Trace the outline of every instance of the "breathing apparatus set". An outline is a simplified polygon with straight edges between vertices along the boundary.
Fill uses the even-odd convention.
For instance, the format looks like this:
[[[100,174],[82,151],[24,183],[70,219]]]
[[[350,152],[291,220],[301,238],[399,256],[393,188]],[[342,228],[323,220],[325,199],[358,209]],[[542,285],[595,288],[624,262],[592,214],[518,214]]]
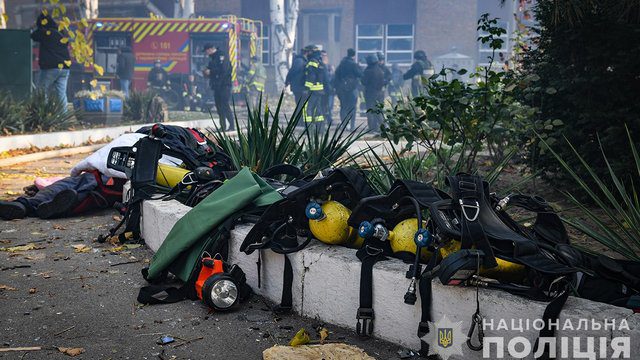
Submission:
[[[345,223],[352,209],[361,198],[375,194],[361,172],[346,167],[319,172],[313,179],[299,179],[279,192],[284,198],[268,207],[257,221],[241,245],[240,250],[248,254],[259,251],[257,266],[260,287],[261,261],[260,251],[267,249],[284,256],[283,290],[281,302],[274,310],[278,312],[287,312],[291,310],[292,300],[293,269],[288,255],[299,251],[307,246],[314,236],[325,243],[355,246],[358,242],[354,230]]]
[[[131,182],[127,203],[115,205],[123,214],[122,221],[110,230],[107,236],[99,236],[98,241],[103,242],[109,237],[114,236],[125,223],[125,229],[119,237],[122,242],[126,241],[125,233],[132,233],[134,239],[139,239],[140,233],[139,225],[140,205],[143,200],[178,200],[189,206],[194,206],[211,192],[221,185],[228,172],[234,170],[229,157],[218,147],[207,139],[205,135],[195,129],[168,125],[156,124],[150,127],[144,127],[136,132],[149,134],[130,147],[115,147],[110,150],[107,167],[125,173]],[[170,159],[175,166],[164,164],[159,161],[163,158]]]
[[[501,198],[489,192],[489,185],[480,176],[461,173],[447,178],[448,193],[422,182],[402,180],[395,181],[387,195],[378,195],[373,192],[362,175],[347,169],[336,169],[296,187],[266,211],[251,231],[240,249],[246,253],[269,248],[278,253],[285,254],[285,268],[282,304],[279,309],[291,309],[292,269],[286,255],[304,248],[313,237],[329,245],[340,245],[357,248],[356,256],[361,260],[359,307],[356,313],[356,332],[363,337],[373,334],[375,317],[372,286],[374,265],[391,257],[399,258],[410,265],[406,275],[409,286],[402,299],[405,304],[415,305],[420,292],[422,314],[417,333],[420,338],[427,334],[431,313],[432,280],[437,278],[444,285],[476,287],[476,309],[470,316],[468,347],[479,352],[482,348],[483,338],[479,288],[498,289],[536,300],[549,302],[543,317],[546,327],[540,331],[540,336],[553,336],[553,330],[548,328],[549,320],[557,319],[569,293],[576,293],[584,297],[637,308],[639,283],[632,270],[640,270],[640,265],[582,253],[570,245],[565,228],[555,211],[540,197],[514,194]],[[511,218],[505,209],[516,206],[537,214],[533,227],[524,227]],[[604,294],[593,289],[606,283],[610,285]],[[428,345],[421,340],[421,354],[428,355]]]

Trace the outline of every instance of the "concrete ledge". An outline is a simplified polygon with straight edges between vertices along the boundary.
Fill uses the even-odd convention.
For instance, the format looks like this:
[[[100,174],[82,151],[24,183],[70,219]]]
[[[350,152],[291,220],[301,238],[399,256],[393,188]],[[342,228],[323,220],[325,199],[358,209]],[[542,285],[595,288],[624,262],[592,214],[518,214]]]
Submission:
[[[97,145],[93,145],[48,151],[40,152],[29,154],[11,157],[10,158],[0,159],[0,167],[4,167],[13,165],[21,163],[37,161],[56,157],[67,156],[86,153],[90,153],[95,151],[99,149],[106,144],[99,144]]]
[[[289,255],[294,271],[293,302],[295,310],[302,315],[349,328],[355,328],[359,296],[360,263],[352,249],[333,247],[315,241],[302,251]],[[375,319],[374,336],[414,349],[419,349],[419,341],[416,335],[417,327],[420,320],[420,298],[415,307],[403,304],[403,297],[410,282],[404,277],[408,266],[394,259],[377,263],[373,273],[373,284]],[[557,336],[588,336],[612,338],[622,336],[631,336],[631,354],[640,354],[640,317],[626,309],[578,298],[570,297],[562,311]],[[480,289],[481,312],[489,322],[493,320],[493,330],[485,329],[485,336],[500,336],[505,338],[505,346],[509,340],[517,336],[523,336],[533,344],[539,334],[531,325],[528,330],[524,322],[541,318],[547,304],[515,296],[502,291]],[[282,288],[283,257],[268,250],[262,252],[262,286],[257,288],[257,252],[249,256],[239,252],[240,245],[251,227],[247,225],[240,225],[233,230],[230,246],[230,261],[239,265],[245,272],[249,283],[256,293],[279,304]],[[437,279],[433,281],[433,318],[438,321],[444,314],[453,322],[462,322],[462,331],[467,334],[475,307],[475,289],[441,285]],[[147,244],[154,252],[158,248],[173,225],[189,208],[175,201],[144,201],[142,231]],[[561,330],[566,319],[571,319],[573,326],[577,328],[580,319],[592,319],[603,325],[606,319],[620,321],[625,318],[631,330],[615,330],[586,331],[582,328],[573,330]],[[511,329],[511,320],[523,320],[524,332],[497,330],[498,324],[503,318]],[[465,359],[482,359],[482,352],[473,352],[465,345],[463,349]],[[595,343],[596,355],[599,347],[597,338]],[[585,338],[580,349],[586,350]],[[560,340],[556,346],[560,355]],[[509,354],[505,348],[505,357],[509,359]]]
[[[70,146],[76,146],[85,143],[91,139],[98,140],[107,137],[115,138],[127,132],[133,132],[141,127],[153,125],[154,124],[132,124],[115,127],[86,129],[84,130],[58,132],[4,136],[0,136],[0,152],[15,149],[28,148],[34,145],[41,148],[49,146],[52,147],[63,145]],[[205,119],[203,120],[198,120],[171,122],[163,123],[170,125],[177,125],[185,127],[202,128],[208,127],[212,125],[212,119]]]

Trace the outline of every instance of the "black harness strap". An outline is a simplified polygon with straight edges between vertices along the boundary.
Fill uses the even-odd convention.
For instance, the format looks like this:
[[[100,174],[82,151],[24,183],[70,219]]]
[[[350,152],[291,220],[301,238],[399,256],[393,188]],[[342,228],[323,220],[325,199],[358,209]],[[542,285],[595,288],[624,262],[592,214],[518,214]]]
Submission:
[[[274,309],[276,313],[285,313],[289,312],[292,308],[292,297],[293,275],[293,271],[291,263],[287,254],[283,254],[284,262],[283,282],[283,286],[281,299],[281,303]]]
[[[434,253],[420,277],[418,288],[421,300],[421,317],[417,334],[420,340],[420,356],[424,358],[429,357],[429,344],[422,338],[429,333],[429,322],[432,321],[431,311],[432,297],[432,284],[433,274],[430,273],[436,266],[438,256]]]
[[[356,333],[360,336],[367,337],[372,335],[373,331],[373,324],[375,317],[373,306],[373,267],[376,263],[387,259],[384,255],[383,249],[375,247],[369,244],[365,243],[363,247],[356,252],[357,256],[362,262],[361,266],[359,298],[359,306],[356,317],[357,318]]]
[[[539,342],[540,338],[544,337],[546,338],[555,336],[555,330],[550,325],[551,320],[555,323],[557,322],[561,311],[565,304],[569,295],[569,291],[566,290],[555,298],[546,307],[542,318],[544,322],[544,328],[539,331],[539,336],[534,345],[533,353],[538,353]],[[536,359],[545,360],[550,360],[550,344],[545,343],[542,355]]]

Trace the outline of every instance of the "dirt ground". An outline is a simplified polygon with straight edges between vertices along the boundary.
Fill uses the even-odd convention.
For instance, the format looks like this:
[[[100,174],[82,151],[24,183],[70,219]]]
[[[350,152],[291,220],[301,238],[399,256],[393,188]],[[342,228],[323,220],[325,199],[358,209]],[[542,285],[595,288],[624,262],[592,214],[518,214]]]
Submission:
[[[397,358],[398,346],[375,339],[364,340],[356,336],[354,332],[295,315],[274,315],[262,298],[255,296],[237,311],[230,313],[211,313],[200,302],[188,301],[167,305],[140,306],[136,301],[138,289],[146,284],[139,272],[153,255],[145,246],[122,250],[112,245],[93,243],[98,234],[105,233],[114,222],[115,211],[106,211],[92,216],[46,221],[31,219],[0,222],[0,248],[33,244],[31,251],[0,252],[0,347],[40,346],[45,350],[30,352],[0,353],[0,359],[65,359],[69,357],[53,347],[83,348],[84,352],[78,359],[259,359],[263,350],[276,344],[285,345],[301,327],[307,329],[314,339],[318,339],[315,328],[325,326],[330,332],[328,340],[356,345],[378,359]],[[160,345],[156,343],[165,334],[177,339],[172,344]]]

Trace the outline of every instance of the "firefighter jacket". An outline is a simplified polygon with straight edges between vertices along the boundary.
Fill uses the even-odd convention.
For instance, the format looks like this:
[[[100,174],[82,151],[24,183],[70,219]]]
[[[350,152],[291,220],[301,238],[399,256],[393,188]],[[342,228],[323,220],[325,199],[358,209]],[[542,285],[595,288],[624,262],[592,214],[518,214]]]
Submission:
[[[357,89],[359,80],[363,75],[362,70],[352,57],[346,57],[342,59],[335,72],[334,79],[334,85],[335,89],[338,94],[352,92]]]
[[[310,58],[305,67],[304,77],[305,81],[304,83],[305,91],[307,91],[311,94],[315,93],[320,94],[324,93],[324,85],[326,82],[326,73],[324,68],[324,64],[319,59],[315,58]]]
[[[250,67],[247,73],[248,76],[246,85],[250,88],[254,88],[256,91],[263,92],[264,90],[266,80],[267,76],[265,68],[261,62],[252,62]]]

